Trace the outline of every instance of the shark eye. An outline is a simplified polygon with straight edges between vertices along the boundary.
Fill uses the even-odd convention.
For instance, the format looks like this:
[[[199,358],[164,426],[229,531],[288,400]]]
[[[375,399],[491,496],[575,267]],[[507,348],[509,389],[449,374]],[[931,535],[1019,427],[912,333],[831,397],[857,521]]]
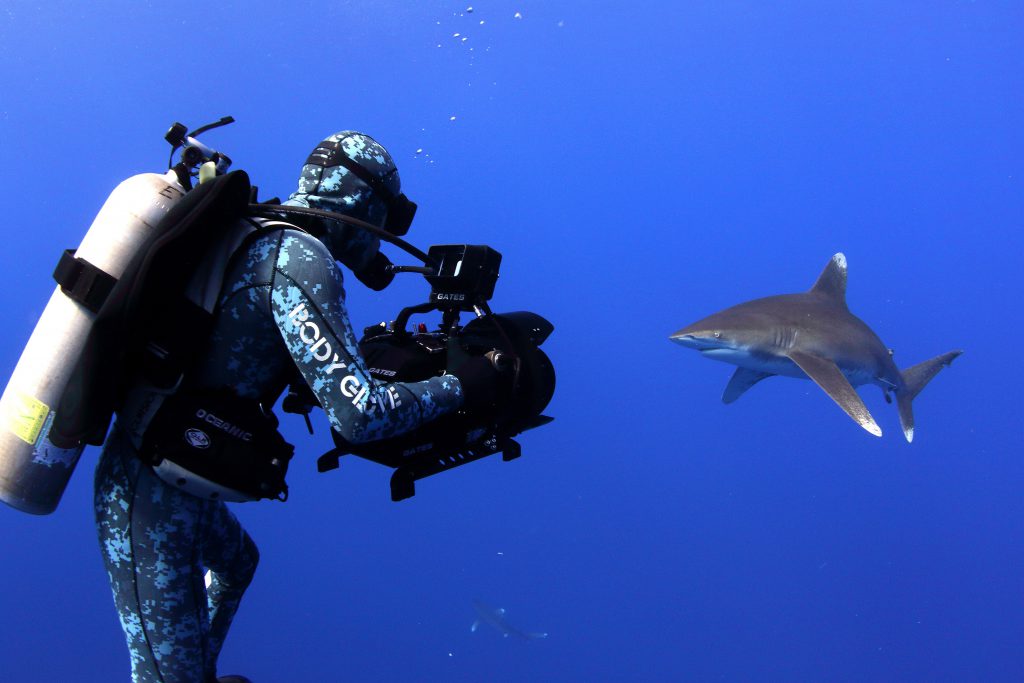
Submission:
[[[715,331],[713,336],[717,339],[720,338],[721,338],[721,333],[717,331]]]

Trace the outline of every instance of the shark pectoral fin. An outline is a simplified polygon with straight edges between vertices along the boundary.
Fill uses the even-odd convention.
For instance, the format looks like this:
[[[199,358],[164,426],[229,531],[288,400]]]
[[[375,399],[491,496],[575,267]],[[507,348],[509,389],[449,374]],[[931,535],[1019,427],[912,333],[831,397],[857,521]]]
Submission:
[[[755,384],[765,378],[773,375],[770,373],[766,373],[748,369],[742,367],[738,367],[732,376],[722,396],[722,401],[727,404],[732,403]]]
[[[882,432],[856,391],[833,361],[817,356],[797,351],[790,351],[788,356],[856,422],[866,430],[877,436],[881,436]]]

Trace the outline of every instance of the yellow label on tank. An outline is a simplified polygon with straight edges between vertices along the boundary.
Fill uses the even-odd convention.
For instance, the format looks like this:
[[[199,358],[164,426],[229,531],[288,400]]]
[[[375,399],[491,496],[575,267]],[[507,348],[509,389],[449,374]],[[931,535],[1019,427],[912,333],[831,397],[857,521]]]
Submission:
[[[48,406],[31,396],[18,392],[12,392],[8,403],[5,417],[7,429],[22,440],[31,445],[35,444],[43,427],[50,410]]]

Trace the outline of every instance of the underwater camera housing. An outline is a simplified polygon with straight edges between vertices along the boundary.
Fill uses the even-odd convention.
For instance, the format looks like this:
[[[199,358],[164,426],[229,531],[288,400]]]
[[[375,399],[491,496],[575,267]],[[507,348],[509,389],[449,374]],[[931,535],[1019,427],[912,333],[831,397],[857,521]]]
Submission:
[[[367,328],[359,344],[372,376],[384,382],[415,382],[443,375],[447,369],[457,367],[470,356],[485,356],[511,386],[511,400],[489,409],[461,410],[444,416],[402,436],[369,443],[350,444],[334,433],[336,448],[319,459],[319,470],[324,471],[337,467],[340,455],[351,454],[395,469],[391,479],[392,500],[399,501],[415,495],[415,481],[500,452],[506,461],[519,457],[522,447],[512,438],[522,432],[548,423],[554,419],[541,414],[554,393],[555,375],[551,361],[540,347],[554,329],[551,322],[532,312],[492,313],[487,306],[497,281],[501,255],[490,247],[479,245],[442,245],[429,248],[430,265],[425,268],[394,267],[396,271],[421,272],[432,287],[428,302],[402,309],[392,324],[381,323]],[[441,311],[442,325],[430,332],[422,322],[412,332],[406,329],[412,314]],[[463,312],[473,312],[476,316],[463,327],[459,318]]]

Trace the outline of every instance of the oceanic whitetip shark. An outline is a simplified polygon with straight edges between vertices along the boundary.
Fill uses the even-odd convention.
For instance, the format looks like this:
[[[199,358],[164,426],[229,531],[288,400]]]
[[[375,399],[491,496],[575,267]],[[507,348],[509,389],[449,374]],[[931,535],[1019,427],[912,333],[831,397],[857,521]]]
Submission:
[[[528,640],[542,639],[547,637],[548,633],[528,632],[522,631],[509,624],[505,617],[505,610],[501,608],[493,608],[477,600],[473,600],[473,606],[477,613],[478,617],[471,626],[470,631],[475,632],[482,623],[489,624],[500,632],[506,638],[511,635]]]
[[[882,432],[853,387],[872,382],[881,387],[888,403],[895,394],[902,429],[909,443],[915,434],[912,401],[935,375],[963,352],[957,349],[900,371],[895,365],[892,352],[866,324],[850,312],[846,303],[847,263],[843,253],[837,253],[831,259],[811,289],[804,293],[779,295],[748,301],[713,314],[672,334],[670,339],[684,346],[698,350],[706,357],[738,366],[721,397],[725,403],[733,402],[760,380],[775,375],[812,379],[856,422],[870,433],[880,437]]]

